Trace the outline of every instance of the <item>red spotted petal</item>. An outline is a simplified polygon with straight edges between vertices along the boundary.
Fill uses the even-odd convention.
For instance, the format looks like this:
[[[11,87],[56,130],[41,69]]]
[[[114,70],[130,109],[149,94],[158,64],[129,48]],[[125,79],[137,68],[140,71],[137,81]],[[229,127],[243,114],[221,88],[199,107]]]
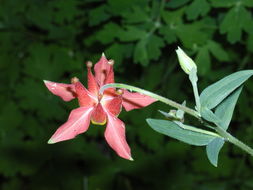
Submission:
[[[91,92],[94,96],[98,96],[98,91],[99,87],[98,89],[98,84],[91,70],[91,66],[93,65],[88,65],[93,63],[89,62],[91,63],[88,62],[87,64],[88,74],[87,72],[88,82],[88,88],[89,92]]]
[[[50,144],[56,143],[58,142],[67,140],[72,139],[78,135],[78,134],[83,133],[88,129],[90,123],[90,119],[92,112],[94,108],[92,107],[82,107],[72,110],[66,123],[59,127],[52,137],[50,139],[48,142]]]
[[[95,77],[97,80],[100,86],[102,86],[108,82],[114,81],[114,75],[113,71],[112,64],[109,64],[107,59],[106,58],[104,54],[103,53],[99,61],[96,63],[94,68],[95,72]]]
[[[73,84],[68,84],[52,82],[50,81],[44,80],[44,83],[48,89],[50,91],[55,95],[59,96],[60,97],[65,101],[69,101],[75,98],[76,97],[75,88]]]
[[[103,109],[103,108],[100,103],[95,107],[95,108],[93,113],[91,117],[91,120],[93,124],[100,125],[104,125],[106,122],[106,115]]]
[[[132,93],[126,90],[124,90],[124,92],[122,96],[123,98],[123,107],[127,110],[125,111],[129,111],[133,109],[137,109],[145,107],[156,101],[155,99],[145,95],[138,93]]]
[[[129,160],[133,160],[131,156],[131,152],[130,148],[127,143],[125,135],[125,126],[123,122],[113,115],[111,113],[107,112],[107,119],[108,117],[107,126],[105,132],[105,138],[107,142],[114,151],[121,157]]]
[[[105,109],[115,116],[118,116],[121,111],[122,107],[122,97],[119,95],[114,97],[112,96],[104,96],[102,100],[102,104],[104,108]]]
[[[83,107],[90,106],[94,106],[97,102],[97,97],[95,97],[81,84],[83,83],[77,82],[75,83],[74,83],[77,96],[79,103],[80,106],[85,106]]]

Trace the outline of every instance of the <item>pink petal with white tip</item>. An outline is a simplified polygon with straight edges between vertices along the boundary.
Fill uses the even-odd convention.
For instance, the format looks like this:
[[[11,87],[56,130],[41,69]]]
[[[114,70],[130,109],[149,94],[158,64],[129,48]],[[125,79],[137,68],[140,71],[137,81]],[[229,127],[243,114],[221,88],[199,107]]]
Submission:
[[[99,61],[95,64],[94,68],[95,72],[95,77],[97,80],[100,86],[103,86],[106,82],[108,80],[112,81],[113,80],[114,82],[114,76],[112,68],[112,65],[108,63],[108,61],[103,53]],[[109,77],[110,77],[110,79],[106,79]]]
[[[92,112],[94,108],[92,107],[82,107],[72,110],[66,123],[59,127],[52,137],[50,139],[48,142],[50,144],[56,143],[58,142],[67,140],[75,138],[78,134],[83,133],[88,129],[90,123],[90,119]]]
[[[107,126],[105,132],[105,138],[107,142],[114,151],[121,157],[129,160],[133,160],[131,156],[131,152],[130,148],[127,143],[125,135],[125,126],[123,122],[113,115],[111,113],[107,112],[108,119],[107,122]]]
[[[74,85],[72,84],[68,84],[52,82],[50,81],[44,80],[44,83],[48,89],[50,91],[55,95],[59,96],[60,97],[65,101],[69,101],[75,98],[76,98],[75,89]]]
[[[124,90],[124,92],[122,96],[123,104],[122,102],[124,109],[125,107],[126,111],[129,111],[133,109],[139,109],[147,106],[156,101],[158,101],[157,100],[148,96],[138,93],[132,93],[126,90]]]

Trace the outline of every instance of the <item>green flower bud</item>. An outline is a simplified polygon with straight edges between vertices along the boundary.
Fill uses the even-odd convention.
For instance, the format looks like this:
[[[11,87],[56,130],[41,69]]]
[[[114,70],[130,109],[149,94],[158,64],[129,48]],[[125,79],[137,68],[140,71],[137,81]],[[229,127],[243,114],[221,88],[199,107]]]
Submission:
[[[178,58],[181,68],[185,71],[185,73],[189,74],[192,69],[195,68],[197,71],[197,67],[193,60],[188,56],[186,54],[179,46],[178,49],[176,51]]]

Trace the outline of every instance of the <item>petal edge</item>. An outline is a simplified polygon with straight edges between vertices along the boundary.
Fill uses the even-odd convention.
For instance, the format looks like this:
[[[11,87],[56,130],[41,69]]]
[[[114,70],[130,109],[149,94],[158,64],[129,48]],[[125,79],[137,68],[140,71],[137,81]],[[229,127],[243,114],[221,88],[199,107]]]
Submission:
[[[113,114],[107,112],[108,119],[107,124],[106,130],[104,135],[107,142],[112,149],[121,157],[132,161],[133,159],[131,156],[131,152],[130,148],[127,143],[125,135],[125,126],[123,122],[116,117],[112,115]]]
[[[123,106],[127,112],[133,109],[139,109],[147,106],[151,104],[157,100],[149,96],[144,95],[139,93],[132,93],[126,90],[124,90],[124,92],[122,96],[123,102],[122,101]]]
[[[72,110],[67,121],[68,122],[66,122],[58,128],[51,138],[49,139],[48,144],[53,144],[58,142],[67,140],[75,138],[78,134],[83,133],[88,129],[90,123],[90,119],[93,109],[93,107],[82,107]]]
[[[52,93],[57,96],[58,96],[65,101],[69,101],[75,98],[76,98],[76,94],[74,85],[72,84],[68,84],[52,82],[52,81],[43,80],[43,81],[45,85],[51,93]]]

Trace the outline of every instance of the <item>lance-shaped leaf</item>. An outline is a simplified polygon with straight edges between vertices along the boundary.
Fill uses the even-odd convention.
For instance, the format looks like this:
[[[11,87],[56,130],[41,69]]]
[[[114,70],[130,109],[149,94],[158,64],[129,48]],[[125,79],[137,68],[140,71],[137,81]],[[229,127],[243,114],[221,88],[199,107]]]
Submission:
[[[208,158],[212,165],[213,164],[216,168],[218,164],[218,159],[219,153],[221,149],[224,144],[224,140],[221,138],[217,138],[213,139],[206,147],[206,151],[207,155]]]
[[[203,119],[204,117],[204,119],[217,125],[218,126],[220,126],[221,121],[220,118],[215,115],[212,110],[211,110],[206,107],[202,107],[201,110],[201,115]]]
[[[230,122],[231,121],[235,106],[242,89],[242,87],[240,87],[237,89],[232,93],[216,107],[215,111],[215,115],[221,120],[220,126],[224,129],[227,130],[228,127]]]
[[[147,122],[151,128],[160,133],[171,137],[183,142],[187,143],[191,145],[202,146],[206,145],[214,139],[215,137],[211,135],[200,133],[202,132],[197,132],[190,130],[185,129],[181,127],[174,122],[169,121],[165,120],[153,119],[146,119]]]
[[[230,94],[237,88],[244,83],[247,79],[253,75],[253,70],[245,70],[237,72],[225,77],[222,79],[204,89],[200,96],[201,105],[210,109],[214,108],[215,107],[220,103]]]

